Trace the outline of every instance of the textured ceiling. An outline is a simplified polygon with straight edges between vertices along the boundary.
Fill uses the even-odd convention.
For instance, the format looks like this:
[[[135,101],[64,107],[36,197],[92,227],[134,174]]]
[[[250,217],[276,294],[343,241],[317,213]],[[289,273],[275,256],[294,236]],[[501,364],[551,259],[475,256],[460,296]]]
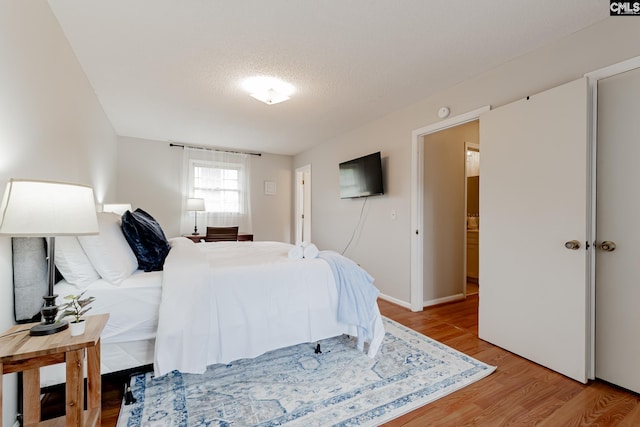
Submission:
[[[296,154],[326,140],[409,104],[608,17],[607,0],[347,0],[48,0],[51,7],[118,135],[219,147],[228,147],[280,154]],[[297,91],[288,102],[269,106],[250,97],[241,87],[242,79],[255,75],[271,75],[292,83]]]

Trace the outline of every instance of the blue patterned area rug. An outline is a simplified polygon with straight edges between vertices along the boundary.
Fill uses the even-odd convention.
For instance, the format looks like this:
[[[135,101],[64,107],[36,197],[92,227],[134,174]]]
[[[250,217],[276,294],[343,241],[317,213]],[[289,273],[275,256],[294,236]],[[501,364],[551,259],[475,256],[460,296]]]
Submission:
[[[156,379],[149,373],[132,378],[131,387],[136,403],[122,406],[117,426],[153,427],[160,426],[376,426],[451,393],[485,377],[496,369],[483,363],[384,317],[386,334],[382,347],[373,360],[356,349],[354,340],[346,335],[321,341],[321,354],[315,354],[315,344],[302,344],[270,352],[254,359],[239,360],[228,365],[211,365],[203,375],[172,373]]]

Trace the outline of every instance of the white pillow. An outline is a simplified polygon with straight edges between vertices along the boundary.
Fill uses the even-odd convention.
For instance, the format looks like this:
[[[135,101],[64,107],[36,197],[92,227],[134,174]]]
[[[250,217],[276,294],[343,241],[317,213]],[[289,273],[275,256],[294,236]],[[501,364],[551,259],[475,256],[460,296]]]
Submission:
[[[61,236],[55,238],[55,254],[54,261],[56,266],[66,281],[81,289],[85,289],[93,282],[100,279],[100,276],[91,263],[89,259],[75,236]]]
[[[184,237],[175,237],[168,239],[168,241],[171,247],[186,245],[191,245],[196,243],[191,240],[191,239]]]
[[[122,232],[120,220],[120,216],[113,213],[97,213],[98,219],[99,235],[83,236],[77,236],[82,247],[93,266],[103,279],[113,284],[118,285],[132,274],[138,267],[137,260]]]

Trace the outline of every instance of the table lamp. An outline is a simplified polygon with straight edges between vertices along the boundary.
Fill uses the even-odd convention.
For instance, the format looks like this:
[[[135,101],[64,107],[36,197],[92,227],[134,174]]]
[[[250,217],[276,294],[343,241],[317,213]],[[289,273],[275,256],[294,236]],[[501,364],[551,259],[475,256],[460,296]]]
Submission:
[[[58,309],[55,303],[57,297],[54,293],[55,273],[54,257],[55,253],[55,236],[86,235],[99,234],[94,197],[92,188],[87,186],[62,182],[10,179],[7,184],[0,208],[0,235],[19,237],[47,237],[48,281],[48,294],[43,297],[45,302],[41,311],[42,321],[31,329],[30,334],[38,336],[54,334],[68,328],[68,322],[64,320],[56,321]]]
[[[197,211],[205,211],[205,202],[203,198],[187,198],[186,209],[188,211],[194,211],[195,220],[194,225],[194,231],[191,235],[198,235],[197,226]]]

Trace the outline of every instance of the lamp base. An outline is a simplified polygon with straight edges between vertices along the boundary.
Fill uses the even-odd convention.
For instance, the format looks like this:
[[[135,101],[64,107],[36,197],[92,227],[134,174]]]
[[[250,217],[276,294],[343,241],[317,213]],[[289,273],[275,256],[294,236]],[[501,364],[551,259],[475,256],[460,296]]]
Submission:
[[[30,336],[42,336],[51,335],[62,331],[68,328],[70,326],[66,320],[61,320],[56,322],[48,324],[44,323],[40,323],[33,326],[30,330]]]
[[[56,321],[58,311],[58,307],[55,304],[56,299],[59,295],[50,293],[50,294],[43,297],[45,303],[41,310],[42,319],[41,323],[33,326],[30,330],[30,336],[42,336],[54,334],[62,331],[68,328],[69,326],[67,321],[62,319]],[[50,290],[52,287],[52,280],[50,276]],[[50,271],[53,271],[54,267],[49,266]],[[50,247],[53,251],[53,243],[51,243]],[[53,241],[53,237],[49,238]]]

